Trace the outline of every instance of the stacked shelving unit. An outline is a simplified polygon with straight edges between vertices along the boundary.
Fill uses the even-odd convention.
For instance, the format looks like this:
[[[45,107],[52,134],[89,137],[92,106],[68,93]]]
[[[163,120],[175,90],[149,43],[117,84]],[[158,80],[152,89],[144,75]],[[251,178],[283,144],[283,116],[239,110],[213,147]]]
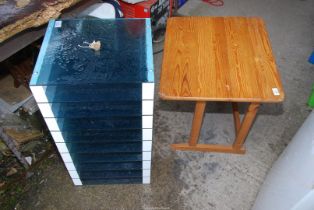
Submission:
[[[66,167],[75,185],[117,183],[150,183],[154,95],[154,76],[150,19],[110,19],[106,20],[92,19],[84,19],[82,20],[50,20],[30,84],[31,89]],[[87,47],[86,42],[90,43],[94,41],[101,41],[101,50],[96,51]]]

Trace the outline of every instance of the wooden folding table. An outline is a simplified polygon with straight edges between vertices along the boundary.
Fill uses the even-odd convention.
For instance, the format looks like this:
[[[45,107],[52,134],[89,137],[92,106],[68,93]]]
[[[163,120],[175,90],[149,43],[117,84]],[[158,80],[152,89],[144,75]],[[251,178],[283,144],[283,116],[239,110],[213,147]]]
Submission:
[[[184,144],[172,144],[172,148],[176,150],[208,151],[241,154],[246,153],[243,145],[258,110],[260,103],[281,102],[284,98],[284,93],[271,48],[270,42],[262,19],[254,17],[177,17],[168,19],[165,42],[159,94],[162,99],[171,100],[196,101],[195,110],[189,142]],[[219,101],[232,103],[236,135],[233,145],[198,144],[199,135],[202,124],[205,109],[207,101]],[[241,123],[237,102],[248,102],[249,106]]]

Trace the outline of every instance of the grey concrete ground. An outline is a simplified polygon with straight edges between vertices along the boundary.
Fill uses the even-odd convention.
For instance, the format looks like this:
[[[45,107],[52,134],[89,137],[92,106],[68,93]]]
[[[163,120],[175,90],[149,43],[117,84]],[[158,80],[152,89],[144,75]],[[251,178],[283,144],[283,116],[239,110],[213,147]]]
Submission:
[[[264,18],[268,28],[273,49],[280,72],[286,94],[286,101],[281,105],[268,104],[262,106],[258,116],[246,142],[247,153],[243,155],[189,152],[174,152],[170,150],[169,145],[175,142],[183,142],[187,140],[193,114],[193,103],[161,101],[158,98],[159,77],[162,54],[155,55],[156,85],[156,97],[154,121],[154,137],[153,150],[152,185],[113,185],[74,187],[71,182],[59,158],[43,172],[47,180],[32,190],[20,203],[21,209],[174,209],[249,210],[254,202],[255,198],[269,168],[291,139],[309,113],[306,103],[314,78],[314,66],[307,63],[307,58],[314,49],[314,0],[225,0],[225,5],[221,8],[212,7],[199,1],[191,0],[187,6],[179,12],[184,15],[221,16],[260,16]],[[207,112],[204,121],[201,137],[203,142],[229,143],[233,142],[233,124],[230,105],[221,103],[210,103],[207,108]]]

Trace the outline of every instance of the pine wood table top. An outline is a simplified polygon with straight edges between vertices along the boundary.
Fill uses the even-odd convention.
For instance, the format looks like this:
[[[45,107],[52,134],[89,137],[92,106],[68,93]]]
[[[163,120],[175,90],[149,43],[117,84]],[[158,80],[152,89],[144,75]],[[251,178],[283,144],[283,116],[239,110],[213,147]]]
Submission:
[[[284,98],[284,93],[273,55],[265,25],[262,19],[254,17],[250,18],[246,17],[175,17],[168,19],[165,41],[164,51],[159,94],[162,99],[175,100],[212,101],[258,102],[281,102]]]

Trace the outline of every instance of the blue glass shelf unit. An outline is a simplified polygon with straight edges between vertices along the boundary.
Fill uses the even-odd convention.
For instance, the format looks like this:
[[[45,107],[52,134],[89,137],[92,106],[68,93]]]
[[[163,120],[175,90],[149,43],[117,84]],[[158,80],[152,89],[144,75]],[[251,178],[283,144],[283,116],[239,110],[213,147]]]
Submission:
[[[71,20],[50,20],[30,83],[31,90],[72,180],[75,185],[118,183],[150,183],[153,122],[154,90],[154,77],[151,28],[149,19],[75,19]],[[101,45],[100,50],[91,49],[86,46],[94,41],[100,41]]]

